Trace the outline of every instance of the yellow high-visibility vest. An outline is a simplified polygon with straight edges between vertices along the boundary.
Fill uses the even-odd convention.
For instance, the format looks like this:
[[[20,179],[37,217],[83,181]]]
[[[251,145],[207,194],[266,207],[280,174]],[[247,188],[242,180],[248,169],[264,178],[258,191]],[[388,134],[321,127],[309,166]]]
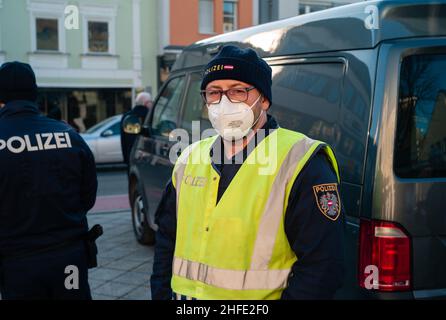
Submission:
[[[172,290],[178,294],[199,299],[227,300],[232,299],[279,299],[286,286],[292,265],[298,260],[291,248],[284,229],[284,218],[291,189],[295,180],[304,166],[314,153],[321,148],[326,152],[339,179],[338,165],[333,152],[329,146],[320,141],[313,140],[297,132],[279,128],[272,132],[256,146],[246,159],[217,204],[217,195],[220,176],[213,167],[210,152],[216,136],[199,141],[191,146],[182,153],[173,170],[172,180],[177,196],[177,231],[173,265]]]

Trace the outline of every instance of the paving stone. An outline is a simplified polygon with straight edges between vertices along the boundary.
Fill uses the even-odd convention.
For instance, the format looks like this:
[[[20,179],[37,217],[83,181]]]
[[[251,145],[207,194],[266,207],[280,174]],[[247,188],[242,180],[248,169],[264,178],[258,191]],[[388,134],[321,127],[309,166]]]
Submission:
[[[140,261],[130,260],[123,258],[125,259],[116,260],[112,262],[107,265],[107,268],[121,270],[125,271],[129,271],[138,267],[142,264]]]
[[[100,286],[101,286],[106,283],[106,281],[90,279],[89,280],[90,289],[92,290]]]
[[[140,286],[145,285],[149,285],[150,281],[150,274],[146,274],[137,272],[127,272],[113,280],[115,282],[130,284]]]
[[[124,271],[120,270],[111,269],[105,268],[97,268],[97,269],[89,274],[89,278],[93,280],[97,280],[108,281],[116,278],[124,273]]]
[[[150,287],[146,286],[142,286],[135,289],[126,295],[122,297],[122,299],[131,300],[151,300],[151,294]]]
[[[93,290],[95,294],[109,296],[118,298],[123,296],[127,294],[138,287],[139,286],[113,282],[108,282],[103,285]]]
[[[110,258],[119,259],[123,258],[127,256],[131,253],[128,250],[116,248],[115,249],[107,250],[101,253],[101,256],[105,258]],[[98,248],[98,253],[100,249],[101,248]]]
[[[108,300],[106,301],[113,300],[117,300],[117,297],[113,297],[104,295],[96,294],[92,293],[92,299],[95,300]]]
[[[146,274],[151,275],[153,270],[153,264],[151,263],[145,263],[132,270],[134,272],[142,273]]]
[[[98,263],[98,267],[103,267],[112,262],[116,260],[112,258],[108,258],[102,257],[99,253],[97,259]]]

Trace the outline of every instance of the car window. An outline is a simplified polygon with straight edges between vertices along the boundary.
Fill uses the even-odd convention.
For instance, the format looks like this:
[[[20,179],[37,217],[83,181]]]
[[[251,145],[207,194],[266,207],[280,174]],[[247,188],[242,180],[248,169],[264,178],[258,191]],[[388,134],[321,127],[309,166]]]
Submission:
[[[111,123],[114,119],[113,118],[109,118],[99,123],[88,129],[85,133],[90,134],[98,131],[104,128]]]
[[[115,136],[116,135],[120,135],[121,131],[120,130],[120,122],[118,122],[116,123],[107,129],[106,131],[110,130],[114,133],[111,135]]]
[[[185,76],[174,78],[165,86],[158,99],[154,110],[152,124],[152,131],[154,135],[168,136],[171,131],[176,128],[177,119],[180,107],[181,98],[185,81]]]
[[[192,121],[200,121],[200,131],[211,128],[211,124],[209,120],[207,108],[200,94],[200,90],[202,78],[202,74],[198,72],[190,74],[190,80],[186,95],[186,101],[184,107],[182,123],[181,127],[191,132],[192,130]]]
[[[414,55],[405,58],[402,63],[400,77],[397,133],[394,160],[395,173],[399,176],[405,178],[423,178],[446,177],[446,54],[437,55]]]

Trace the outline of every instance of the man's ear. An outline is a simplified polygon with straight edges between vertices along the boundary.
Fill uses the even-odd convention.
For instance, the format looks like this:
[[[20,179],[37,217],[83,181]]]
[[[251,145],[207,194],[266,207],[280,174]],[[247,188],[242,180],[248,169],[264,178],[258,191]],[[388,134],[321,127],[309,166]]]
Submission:
[[[269,101],[266,97],[262,96],[262,102],[261,100],[262,108],[265,112],[266,111],[268,110],[270,106],[270,102]]]

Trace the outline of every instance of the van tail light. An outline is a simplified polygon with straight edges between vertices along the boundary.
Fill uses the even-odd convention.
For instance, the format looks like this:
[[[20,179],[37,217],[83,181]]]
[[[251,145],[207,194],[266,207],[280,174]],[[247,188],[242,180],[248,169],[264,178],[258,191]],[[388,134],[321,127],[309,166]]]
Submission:
[[[370,289],[381,291],[407,291],[411,289],[411,239],[407,232],[401,227],[394,223],[375,220],[369,220],[361,219],[360,228],[359,261],[358,279],[360,287]]]

